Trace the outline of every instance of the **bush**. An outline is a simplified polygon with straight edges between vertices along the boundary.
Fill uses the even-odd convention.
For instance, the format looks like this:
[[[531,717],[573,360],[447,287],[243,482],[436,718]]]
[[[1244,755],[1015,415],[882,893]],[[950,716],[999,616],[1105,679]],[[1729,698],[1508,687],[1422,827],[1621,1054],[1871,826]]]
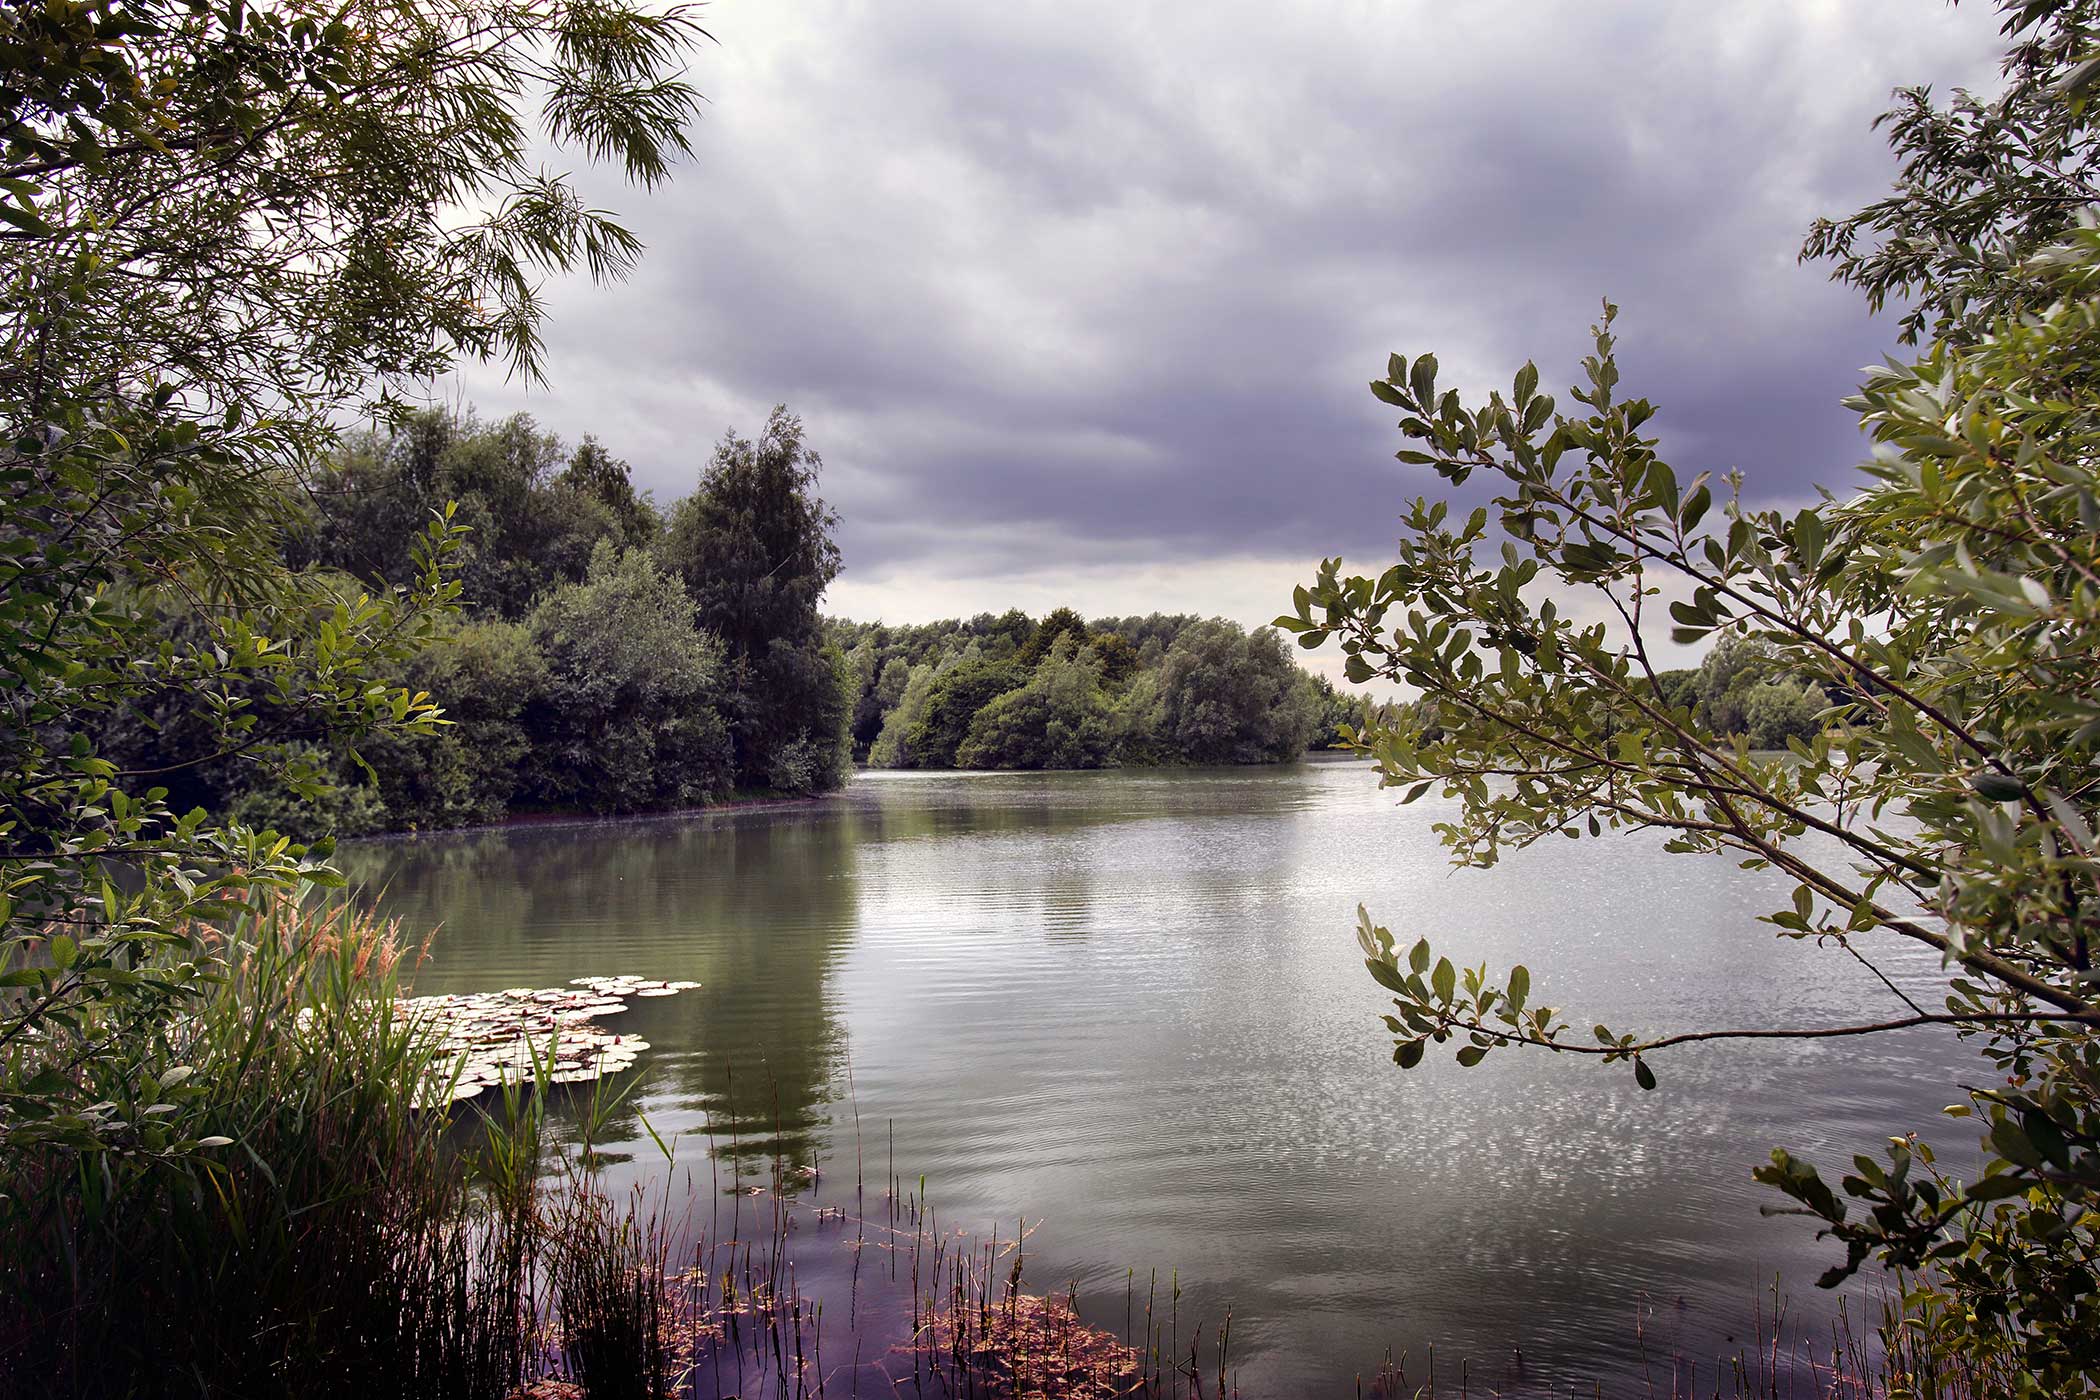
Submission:
[[[926,700],[925,713],[907,734],[912,767],[946,768],[956,766],[956,756],[979,710],[998,696],[1024,683],[1029,673],[1013,661],[978,658],[961,662],[937,677]]]
[[[585,582],[558,589],[533,610],[526,627],[545,664],[545,684],[526,710],[526,726],[536,740],[529,757],[523,796],[536,803],[601,812],[628,812],[698,803],[729,790],[732,768],[728,728],[716,707],[725,680],[721,645],[695,628],[682,584],[659,569],[648,552],[599,546]]]
[[[1304,752],[1319,727],[1320,713],[1284,643],[1272,628],[1247,633],[1220,619],[1188,625],[1168,650],[1160,670],[1160,738],[1177,757],[1194,764],[1230,764],[1286,761]]]
[[[1822,693],[1813,686],[1776,678],[1763,681],[1751,688],[1743,706],[1745,732],[1753,748],[1774,750],[1787,748],[1789,740],[1809,741],[1820,731],[1819,713],[1826,707]]]
[[[966,738],[958,747],[954,763],[961,768],[1077,769],[1102,767],[1113,760],[1114,740],[1108,702],[1101,689],[1101,662],[1089,649],[1082,651],[1068,631],[1060,636],[1024,686],[993,697],[972,719]]]
[[[365,755],[378,774],[389,825],[395,828],[438,828],[498,821],[506,814],[520,789],[534,742],[524,723],[527,708],[546,695],[550,684],[546,663],[525,625],[481,620],[456,626],[439,637],[408,667],[408,686],[438,698],[451,724],[426,737],[385,738]]]

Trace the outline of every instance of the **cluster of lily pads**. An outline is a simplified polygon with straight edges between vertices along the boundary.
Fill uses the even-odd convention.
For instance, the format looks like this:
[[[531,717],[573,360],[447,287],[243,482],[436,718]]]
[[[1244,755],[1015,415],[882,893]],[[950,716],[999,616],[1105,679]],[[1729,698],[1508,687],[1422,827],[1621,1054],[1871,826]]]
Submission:
[[[664,997],[700,986],[698,982],[654,980],[625,975],[580,977],[561,989],[514,988],[491,992],[406,998],[396,1004],[397,1015],[438,1038],[431,1076],[418,1098],[418,1108],[444,1107],[506,1082],[533,1085],[543,1074],[550,1084],[582,1084],[631,1067],[650,1043],[637,1036],[616,1034],[592,1023],[628,1009],[628,998]]]

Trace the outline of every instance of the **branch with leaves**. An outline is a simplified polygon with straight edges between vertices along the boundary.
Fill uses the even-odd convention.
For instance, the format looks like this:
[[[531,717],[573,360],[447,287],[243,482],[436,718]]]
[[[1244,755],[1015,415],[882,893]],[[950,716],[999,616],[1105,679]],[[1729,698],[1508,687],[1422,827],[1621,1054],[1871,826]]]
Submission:
[[[1443,1044],[1469,1067],[1499,1049],[1526,1049],[1628,1063],[1645,1089],[1669,1051],[1692,1043],[1857,1037],[1937,1027],[1974,1044],[1991,1074],[1956,1110],[1988,1122],[1985,1171],[1964,1184],[1937,1173],[1925,1144],[1905,1138],[1829,1187],[1809,1164],[1782,1151],[1761,1173],[1846,1247],[1832,1283],[1874,1255],[1962,1290],[1963,1306],[1938,1315],[1967,1345],[2009,1347],[2049,1386],[2100,1375],[2100,1311],[2084,1303],[2100,1284],[2100,970],[2100,504],[2100,402],[2089,367],[2100,355],[2100,220],[2057,218],[2003,270],[2018,294],[1947,305],[1991,312],[1908,362],[1879,366],[1847,401],[1876,443],[1859,489],[1792,512],[1746,509],[1736,478],[1680,477],[1660,455],[1651,403],[1622,393],[1608,302],[1568,412],[1540,389],[1534,365],[1482,400],[1441,385],[1435,356],[1392,357],[1372,394],[1400,412],[1401,462],[1430,467],[1454,490],[1486,478],[1497,494],[1460,520],[1444,500],[1417,499],[1405,513],[1397,560],[1379,576],[1348,576],[1330,559],[1276,623],[1309,648],[1338,644],[1350,680],[1403,686],[1418,698],[1347,738],[1410,803],[1438,789],[1455,809],[1434,827],[1458,864],[1485,867],[1538,840],[1653,831],[1671,851],[1724,856],[1791,881],[1791,898],[1761,921],[1780,936],[1836,950],[1871,969],[1895,1005],[1829,1026],[1696,1026],[1650,1035],[1576,1024],[1534,997],[1528,968],[1498,979],[1360,917],[1358,936],[1370,974],[1391,993],[1395,1061],[1410,1069]],[[1811,733],[1769,753],[1712,726],[1664,680],[1654,658],[1669,643],[1749,646],[1819,700]],[[1948,971],[1942,990],[1906,988],[1876,965],[1890,939],[1931,947]],[[2022,6],[2075,12],[2045,48],[2059,77],[2083,8]],[[1598,600],[1610,622],[1577,622],[1562,610],[1577,595]],[[1912,272],[1854,268],[1898,288]]]

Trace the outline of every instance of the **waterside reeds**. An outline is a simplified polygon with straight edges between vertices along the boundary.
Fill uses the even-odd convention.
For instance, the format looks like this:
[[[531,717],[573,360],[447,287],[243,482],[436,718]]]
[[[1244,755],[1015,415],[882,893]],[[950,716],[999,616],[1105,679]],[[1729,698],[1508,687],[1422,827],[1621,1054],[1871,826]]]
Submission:
[[[0,1161],[0,1396],[187,1396],[503,1400],[533,1376],[569,1365],[567,1353],[548,1348],[564,1282],[586,1283],[591,1265],[578,1258],[619,1238],[582,1175],[552,1190],[540,1180],[542,1096],[511,1091],[462,1143],[445,1116],[413,1107],[432,1070],[432,1044],[394,1014],[395,978],[404,951],[396,928],[338,902],[283,899],[230,919],[205,940],[215,966],[203,996],[150,1020],[72,1028],[124,1053],[81,1057],[75,1070],[61,1041],[16,1044],[8,1073],[18,1082],[39,1071],[96,1074],[89,1097],[134,1103],[163,1136],[90,1153],[53,1145]],[[602,1353],[596,1331],[577,1328],[577,1346]]]

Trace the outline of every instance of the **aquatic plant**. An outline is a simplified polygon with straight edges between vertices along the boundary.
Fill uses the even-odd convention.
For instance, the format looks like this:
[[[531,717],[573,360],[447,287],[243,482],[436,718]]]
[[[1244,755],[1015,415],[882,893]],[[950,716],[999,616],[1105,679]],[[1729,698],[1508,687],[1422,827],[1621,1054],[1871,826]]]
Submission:
[[[699,987],[699,982],[653,980],[630,976],[576,977],[569,988],[512,988],[494,992],[424,996],[395,1000],[395,1016],[429,1044],[432,1054],[430,1070],[415,1102],[424,1108],[456,1103],[508,1080],[530,1085],[542,1080],[555,1085],[587,1083],[631,1067],[650,1044],[641,1037],[608,1032],[590,1023],[629,1009],[625,997],[658,998]]]

